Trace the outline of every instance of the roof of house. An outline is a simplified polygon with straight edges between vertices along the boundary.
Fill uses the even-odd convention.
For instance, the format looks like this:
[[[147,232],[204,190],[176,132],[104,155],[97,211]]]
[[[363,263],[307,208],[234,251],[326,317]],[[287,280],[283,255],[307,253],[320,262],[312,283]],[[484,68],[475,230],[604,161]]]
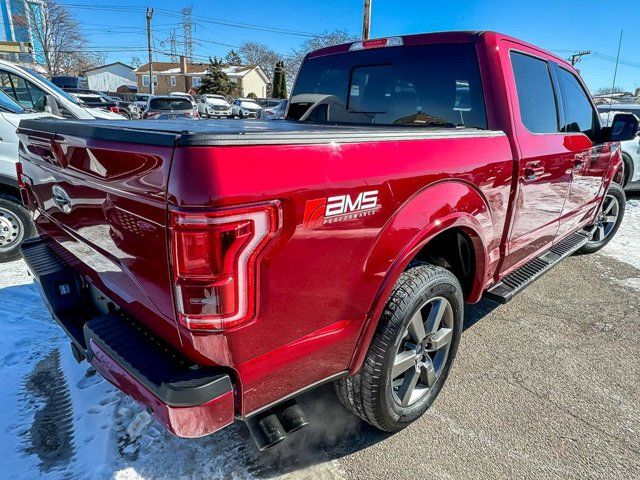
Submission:
[[[223,71],[230,77],[235,78],[241,78],[251,71],[256,69],[267,82],[268,79],[260,67],[256,65],[243,65],[237,66],[227,66],[223,67]],[[181,74],[180,62],[153,62],[153,70],[154,74]],[[205,75],[209,67],[209,63],[187,63],[186,75]],[[144,74],[149,72],[149,62],[135,69],[136,74]]]
[[[125,67],[134,71],[135,69],[129,65],[125,64],[122,62],[115,62],[111,63],[100,66],[85,70],[83,73],[84,74],[98,70],[100,70],[111,66],[119,64]]]

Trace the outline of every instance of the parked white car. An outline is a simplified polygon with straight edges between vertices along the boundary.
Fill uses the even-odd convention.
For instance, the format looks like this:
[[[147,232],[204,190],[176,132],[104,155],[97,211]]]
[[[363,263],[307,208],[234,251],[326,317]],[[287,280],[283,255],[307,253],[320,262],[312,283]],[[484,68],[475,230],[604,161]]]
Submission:
[[[260,118],[264,120],[279,120],[284,119],[288,102],[289,100],[285,99],[281,101],[276,106],[263,109],[261,112]]]
[[[635,190],[640,190],[640,133],[635,139],[621,142],[621,146],[624,169],[621,181],[623,188],[628,191]],[[631,113],[640,118],[640,104],[608,104],[606,105],[598,105],[597,108],[601,118],[601,122],[602,126],[608,126],[616,113]]]
[[[135,100],[134,102],[137,106],[140,113],[140,114],[146,109],[149,99],[153,97],[149,94],[135,94]]]
[[[19,245],[22,240],[35,235],[35,228],[27,211],[22,205],[18,183],[16,168],[18,161],[18,138],[16,131],[21,120],[52,116],[51,114],[42,112],[29,112],[5,94],[0,91],[0,231],[0,263],[14,260],[20,257]]]
[[[85,107],[75,98],[55,85],[38,73],[30,68],[21,66],[5,60],[0,60],[0,87],[5,94],[25,109],[37,112],[47,112],[69,118],[86,119],[107,119],[122,120],[122,116],[112,112],[96,108]]]
[[[253,100],[249,98],[240,98],[233,101],[231,106],[232,110],[232,115],[241,118],[257,118],[262,108]]]
[[[232,117],[232,113],[231,106],[222,95],[204,94],[199,99],[197,103],[198,107],[198,112],[203,118],[220,117]]]

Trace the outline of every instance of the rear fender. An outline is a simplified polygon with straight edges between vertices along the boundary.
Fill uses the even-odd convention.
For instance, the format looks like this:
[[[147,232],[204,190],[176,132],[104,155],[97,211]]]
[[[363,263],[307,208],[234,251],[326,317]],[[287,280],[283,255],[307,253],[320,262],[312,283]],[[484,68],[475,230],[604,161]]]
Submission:
[[[458,181],[445,181],[425,188],[409,199],[387,223],[381,232],[369,255],[365,268],[365,278],[384,278],[375,296],[367,317],[350,366],[350,373],[354,373],[360,369],[381,314],[393,287],[402,273],[420,250],[438,235],[452,228],[459,228],[470,237],[473,245],[476,267],[472,290],[466,300],[475,303],[481,296],[490,274],[487,270],[488,261],[487,246],[489,241],[493,236],[493,224],[487,202],[480,192],[474,186]]]

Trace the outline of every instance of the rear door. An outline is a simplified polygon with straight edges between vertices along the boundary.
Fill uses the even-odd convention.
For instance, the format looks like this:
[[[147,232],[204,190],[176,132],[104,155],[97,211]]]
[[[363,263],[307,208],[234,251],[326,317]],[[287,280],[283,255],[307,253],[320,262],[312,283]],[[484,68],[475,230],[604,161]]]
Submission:
[[[550,247],[556,237],[571,179],[571,170],[574,155],[571,146],[566,144],[563,135],[559,134],[560,124],[560,106],[556,91],[555,80],[549,60],[541,52],[515,42],[503,41],[501,50],[502,60],[508,85],[519,157],[518,173],[511,225],[507,241],[507,254],[501,272],[509,270],[540,252]]]
[[[574,231],[589,220],[598,203],[599,193],[603,184],[603,180],[611,160],[611,144],[596,143],[600,133],[600,125],[597,111],[580,79],[572,72],[554,63],[553,67],[558,82],[561,104],[561,131],[565,144],[571,151],[573,155],[571,166],[572,172],[572,180],[559,228],[558,235],[560,237]]]

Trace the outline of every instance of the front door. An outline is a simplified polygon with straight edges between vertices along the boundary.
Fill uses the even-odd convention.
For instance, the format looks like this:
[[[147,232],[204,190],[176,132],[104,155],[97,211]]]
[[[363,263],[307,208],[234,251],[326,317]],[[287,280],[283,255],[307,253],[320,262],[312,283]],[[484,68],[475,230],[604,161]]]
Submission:
[[[505,48],[501,47],[504,65],[511,65],[511,71],[506,67],[505,75],[512,80],[509,91],[514,119],[514,128],[518,154],[518,176],[511,223],[507,239],[507,254],[500,271],[504,273],[551,246],[556,237],[571,179],[574,154],[564,141],[564,136],[559,134],[560,106],[556,93],[555,83],[550,62],[541,52],[519,44],[505,41]]]
[[[559,87],[562,109],[561,131],[563,134],[565,146],[573,153],[572,164],[572,181],[564,208],[558,234],[559,239],[580,227],[593,216],[593,212],[599,203],[602,181],[610,164],[611,147],[609,143],[596,145],[593,140],[599,137],[599,123],[596,110],[582,83],[574,73],[558,65],[554,66]]]

